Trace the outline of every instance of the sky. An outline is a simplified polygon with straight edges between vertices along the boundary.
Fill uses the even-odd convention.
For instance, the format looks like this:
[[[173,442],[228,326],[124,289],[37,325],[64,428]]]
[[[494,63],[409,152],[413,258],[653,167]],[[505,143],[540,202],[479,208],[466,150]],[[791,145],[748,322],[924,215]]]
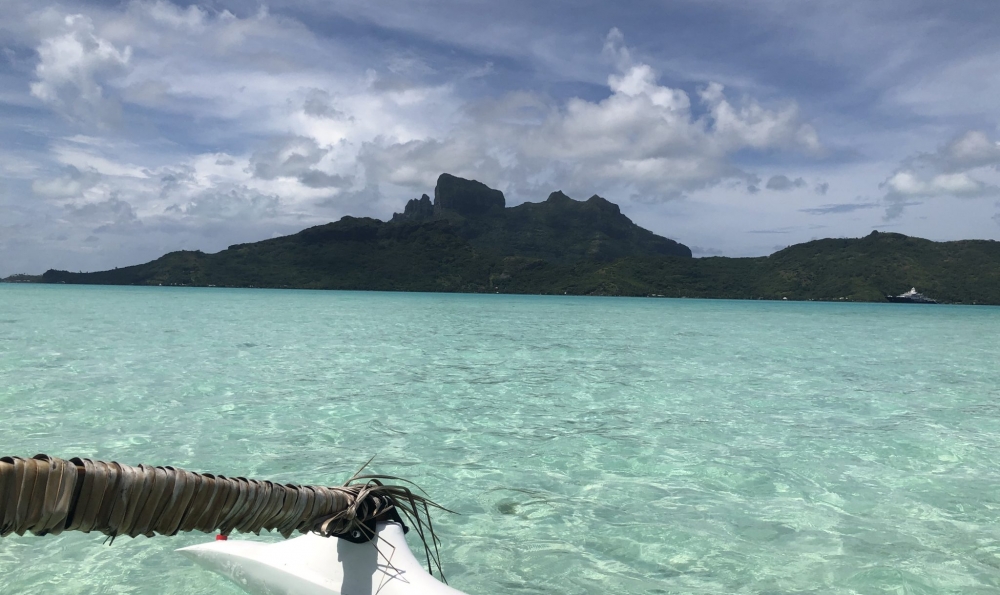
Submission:
[[[861,237],[877,229],[939,240],[1000,239],[1000,39],[1000,5],[994,0],[933,1],[917,0],[754,0],[538,0],[278,1],[267,3],[221,0],[200,3],[0,0],[0,257],[0,276],[57,269],[91,271],[142,263],[177,249],[219,251],[230,245],[284,235],[351,215],[387,219],[410,199],[429,193],[441,172],[478,180],[505,193],[508,206],[542,200],[557,189],[580,201],[596,193],[616,203],[635,223],[692,247],[695,256],[756,256],[819,237]]]

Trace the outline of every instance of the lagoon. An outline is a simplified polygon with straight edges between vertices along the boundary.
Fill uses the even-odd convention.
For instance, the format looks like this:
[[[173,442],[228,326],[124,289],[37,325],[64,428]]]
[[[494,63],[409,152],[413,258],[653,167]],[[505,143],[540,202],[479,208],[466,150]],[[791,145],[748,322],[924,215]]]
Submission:
[[[373,455],[372,470],[413,479],[436,500],[460,514],[436,516],[448,582],[471,595],[510,593],[570,595],[680,593],[996,593],[1000,583],[1000,308],[995,307],[136,287],[0,285],[0,455],[82,456],[292,482],[340,484]],[[238,594],[240,590],[173,553],[176,548],[211,539],[203,534],[117,540],[109,548],[98,533],[0,539],[0,584],[4,593]]]

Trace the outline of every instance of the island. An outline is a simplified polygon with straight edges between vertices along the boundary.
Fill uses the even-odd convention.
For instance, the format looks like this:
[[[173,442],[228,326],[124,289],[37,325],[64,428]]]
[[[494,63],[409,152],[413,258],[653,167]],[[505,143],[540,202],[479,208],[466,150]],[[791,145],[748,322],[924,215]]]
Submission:
[[[199,251],[175,251],[150,262],[106,271],[83,273],[49,270],[39,276],[17,275],[3,281],[40,283],[452,292],[881,302],[912,287],[941,303],[1000,304],[1000,242],[985,240],[936,242],[895,233],[874,232],[862,238],[823,239],[794,245],[764,257],[744,258],[717,257],[693,258],[689,247],[635,225],[615,204],[597,195],[578,201],[556,190],[543,201],[507,207],[503,193],[478,182],[442,173],[437,182],[433,200],[426,194],[410,201],[388,221],[350,216],[287,236],[233,246],[212,255]]]

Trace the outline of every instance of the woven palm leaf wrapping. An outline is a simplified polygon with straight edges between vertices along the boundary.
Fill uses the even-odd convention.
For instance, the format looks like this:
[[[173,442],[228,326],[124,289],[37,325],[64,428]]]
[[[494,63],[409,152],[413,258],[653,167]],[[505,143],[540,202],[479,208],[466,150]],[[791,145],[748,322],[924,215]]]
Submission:
[[[297,532],[314,532],[326,536],[359,531],[373,539],[370,522],[395,510],[408,520],[423,542],[429,569],[435,566],[440,575],[437,538],[430,520],[430,508],[445,509],[403,485],[386,485],[384,481],[410,482],[392,476],[356,474],[342,486],[305,486],[193,472],[168,466],[130,465],[77,458],[65,460],[41,454],[31,458],[0,457],[0,536],[30,533],[37,535],[58,534],[64,531],[99,532],[110,537],[169,535],[191,531],[214,533],[276,531],[286,538]]]

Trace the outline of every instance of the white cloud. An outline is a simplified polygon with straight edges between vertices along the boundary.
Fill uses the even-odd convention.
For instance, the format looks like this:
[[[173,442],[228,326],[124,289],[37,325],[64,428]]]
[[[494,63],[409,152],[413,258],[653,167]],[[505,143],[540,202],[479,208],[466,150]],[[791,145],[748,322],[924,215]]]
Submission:
[[[320,147],[313,138],[298,136],[281,139],[274,139],[269,148],[254,153],[250,159],[250,171],[254,177],[265,180],[274,180],[280,178],[294,179],[309,188],[335,188],[351,186],[351,177],[327,172],[317,168],[329,153],[329,148]]]
[[[31,186],[32,192],[36,195],[44,198],[57,199],[65,199],[78,197],[98,183],[100,176],[92,172],[82,172],[77,168],[71,165],[65,168],[62,174],[54,178],[38,178],[32,181]]]
[[[985,132],[978,130],[970,130],[956,138],[935,155],[922,156],[921,160],[938,163],[946,171],[955,172],[980,167],[1000,167],[1000,142],[991,141]]]
[[[893,219],[901,216],[908,201],[945,197],[970,198],[994,197],[1000,195],[1000,188],[997,173],[1000,169],[1000,143],[990,140],[985,131],[971,130],[960,135],[933,153],[922,153],[909,158],[880,185],[886,192],[884,199],[887,204],[886,219]]]
[[[216,188],[197,194],[181,204],[172,205],[165,210],[167,214],[192,218],[202,221],[206,219],[232,221],[259,220],[277,216],[281,206],[281,199],[277,196],[264,194],[244,186],[236,186],[228,188]]]
[[[131,56],[131,47],[119,48],[109,41],[96,35],[92,20],[86,16],[78,14],[63,17],[56,30],[41,40],[38,48],[39,62],[35,70],[36,81],[30,87],[32,95],[49,105],[67,117],[104,124],[114,121],[118,116],[120,108],[117,102],[105,94],[104,81],[127,74]]]
[[[648,64],[634,63],[620,31],[613,29],[607,38],[603,51],[619,68],[606,79],[610,96],[597,102],[573,98],[562,107],[522,92],[466,110],[469,119],[458,124],[450,136],[436,136],[399,143],[375,141],[366,146],[367,163],[377,162],[385,180],[404,185],[425,184],[433,172],[475,170],[514,185],[530,186],[529,180],[545,180],[553,186],[572,184],[594,190],[607,189],[644,200],[665,200],[733,178],[751,183],[756,177],[735,167],[730,156],[741,150],[786,150],[810,154],[822,149],[814,129],[803,122],[794,103],[773,111],[746,97],[734,105],[718,83],[708,83],[697,96],[706,115],[696,116],[687,92],[658,83],[656,71]]]
[[[815,152],[821,149],[817,134],[811,126],[800,121],[797,107],[793,104],[778,111],[767,110],[751,99],[747,99],[736,109],[723,94],[723,85],[716,83],[711,83],[699,93],[712,115],[712,125],[719,141],[724,143],[728,149],[753,148],[757,149],[797,147]]]
[[[661,82],[653,65],[636,59],[617,29],[608,34],[603,53],[615,67],[606,79],[606,98],[595,100],[576,98],[560,101],[530,90],[466,99],[460,75],[442,83],[435,69],[416,57],[381,56],[378,61],[336,38],[321,38],[298,22],[263,11],[244,18],[226,12],[137,0],[118,10],[87,7],[69,17],[47,10],[39,15],[38,61],[32,93],[76,125],[50,142],[48,160],[28,184],[36,196],[69,213],[104,204],[102,212],[125,203],[134,219],[102,223],[120,234],[166,230],[235,235],[239,229],[299,228],[345,214],[390,215],[410,195],[429,191],[440,172],[476,178],[505,190],[512,199],[536,199],[559,186],[580,196],[599,192],[619,201],[651,202],[667,200],[726,183],[745,193],[761,180],[735,163],[737,152],[784,151],[810,155],[822,149],[815,133],[790,101],[770,107],[705,80],[694,95]],[[120,112],[142,131],[108,128]],[[217,230],[231,221],[231,233]]]
[[[125,161],[114,151],[102,151],[99,147],[83,145],[72,142],[56,142],[52,148],[52,156],[55,161],[63,165],[73,167],[82,171],[95,173],[108,176],[133,177],[142,178],[148,176],[143,167]],[[101,152],[107,153],[102,156]]]
[[[974,179],[966,172],[947,174],[941,174],[925,179],[911,171],[900,171],[891,176],[884,184],[890,193],[902,196],[920,197],[937,196],[978,196],[990,187],[984,183]]]
[[[434,71],[410,55],[392,58],[383,72],[358,67],[346,47],[317,38],[298,23],[262,12],[246,18],[160,2],[135,2],[96,25],[90,17],[75,15],[64,20],[72,29],[44,42],[90,47],[76,63],[77,78],[48,76],[45,81],[79,80],[80,97],[110,105],[117,102],[229,121],[243,133],[273,138],[239,159],[250,162],[241,175],[230,175],[218,183],[243,185],[267,194],[280,193],[289,205],[362,189],[359,184],[426,191],[441,171],[477,177],[508,188],[573,185],[643,200],[665,200],[730,179],[752,184],[756,177],[733,164],[732,154],[746,150],[781,150],[810,153],[821,149],[815,131],[803,121],[794,103],[772,110],[747,97],[733,102],[720,84],[707,82],[697,95],[698,112],[686,91],[660,84],[653,66],[635,60],[620,31],[613,29],[605,39],[604,54],[617,68],[607,79],[608,97],[598,102],[575,98],[560,105],[544,97],[516,92],[502,98],[465,102],[451,84],[424,84],[418,79]],[[123,150],[116,161],[109,151],[74,143],[56,143],[52,152],[58,163],[116,178],[142,178],[149,172],[191,161],[131,163]],[[96,82],[110,65],[120,68],[116,97]],[[53,182],[38,184],[38,193],[59,193]],[[413,81],[396,78],[402,74],[418,77]]]

